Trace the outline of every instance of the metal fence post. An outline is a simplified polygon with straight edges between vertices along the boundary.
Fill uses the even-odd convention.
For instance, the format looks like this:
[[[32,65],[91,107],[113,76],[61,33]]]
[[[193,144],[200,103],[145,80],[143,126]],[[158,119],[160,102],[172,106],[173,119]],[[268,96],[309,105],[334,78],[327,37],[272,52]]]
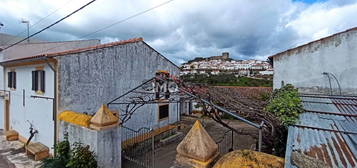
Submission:
[[[153,129],[151,130],[153,134],[152,137],[152,141],[151,139],[152,143],[151,146],[152,144],[152,168],[155,168],[155,134]]]
[[[234,133],[232,129],[231,131],[231,137],[232,135],[231,140],[231,149],[228,151],[230,152],[234,150]]]
[[[258,147],[258,151],[261,152],[262,140],[262,130],[260,127],[259,132],[259,136]]]
[[[262,144],[262,130],[264,123],[264,121],[262,121],[260,125],[259,132],[259,136],[258,147],[258,151],[261,152]]]

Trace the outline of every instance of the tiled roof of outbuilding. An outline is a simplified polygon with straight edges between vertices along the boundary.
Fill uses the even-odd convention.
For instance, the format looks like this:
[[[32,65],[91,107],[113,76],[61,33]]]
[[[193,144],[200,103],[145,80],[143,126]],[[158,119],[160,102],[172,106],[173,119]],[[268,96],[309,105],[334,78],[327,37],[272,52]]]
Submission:
[[[25,57],[20,58],[16,59],[13,59],[3,62],[4,63],[15,61],[31,59],[36,58],[48,57],[47,58],[64,55],[78,53],[92,50],[104,48],[120,45],[124,45],[125,44],[138,42],[143,41],[143,38],[134,38],[132,39],[119,41],[103,44],[96,45],[88,47],[81,48],[68,50],[57,52],[47,53]]]

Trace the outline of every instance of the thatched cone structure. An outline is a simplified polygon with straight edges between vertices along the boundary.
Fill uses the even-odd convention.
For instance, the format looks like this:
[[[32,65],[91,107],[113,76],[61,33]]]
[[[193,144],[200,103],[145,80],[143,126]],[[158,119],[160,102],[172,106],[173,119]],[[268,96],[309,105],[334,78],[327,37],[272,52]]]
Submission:
[[[197,120],[191,129],[186,136],[182,141],[177,147],[177,151],[176,160],[179,164],[186,165],[198,168],[206,168],[211,166],[211,164],[219,154],[218,150],[218,146],[215,142],[207,132],[202,126],[200,122]]]
[[[97,130],[101,130],[106,128],[110,128],[115,126],[118,124],[119,118],[114,115],[107,107],[107,106],[103,104],[92,118],[90,121],[90,128]]]
[[[284,166],[284,158],[282,158],[268,154],[260,152],[253,151],[247,150],[236,150],[224,155],[224,156],[220,158],[214,166],[213,168],[244,168],[248,167],[253,168],[272,168],[270,167],[279,168],[283,168]]]

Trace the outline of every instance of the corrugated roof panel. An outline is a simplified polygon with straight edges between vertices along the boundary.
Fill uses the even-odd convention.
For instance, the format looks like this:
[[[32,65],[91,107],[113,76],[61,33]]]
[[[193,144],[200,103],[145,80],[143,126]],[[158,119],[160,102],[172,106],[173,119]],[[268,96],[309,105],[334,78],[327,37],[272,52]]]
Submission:
[[[300,114],[297,125],[289,127],[289,131],[286,154],[286,163],[285,167],[295,167],[290,159],[293,151],[298,151],[312,157],[322,161],[332,167],[357,167],[357,98],[353,97],[344,97],[314,96],[301,96],[303,106],[306,111],[305,113]]]

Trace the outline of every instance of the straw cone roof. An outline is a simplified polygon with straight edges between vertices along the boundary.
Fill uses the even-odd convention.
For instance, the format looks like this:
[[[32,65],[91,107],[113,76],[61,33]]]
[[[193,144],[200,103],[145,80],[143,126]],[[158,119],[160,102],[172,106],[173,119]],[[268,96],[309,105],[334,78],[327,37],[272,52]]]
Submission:
[[[118,122],[119,119],[115,116],[114,115],[107,107],[107,106],[103,104],[92,118],[90,121],[90,123],[96,126],[105,126],[112,125]]]
[[[191,129],[186,136],[182,141],[177,147],[177,152],[178,154],[183,156],[201,161],[206,161],[210,159],[215,156],[218,152],[218,146],[215,142],[207,132],[202,126],[200,122],[200,121],[197,120]]]
[[[229,153],[220,158],[214,166],[213,168],[244,168],[248,167],[253,168],[272,168],[270,167],[279,168],[283,168],[284,166],[284,158],[282,158],[268,154],[260,152],[253,151],[247,150],[237,150]]]

